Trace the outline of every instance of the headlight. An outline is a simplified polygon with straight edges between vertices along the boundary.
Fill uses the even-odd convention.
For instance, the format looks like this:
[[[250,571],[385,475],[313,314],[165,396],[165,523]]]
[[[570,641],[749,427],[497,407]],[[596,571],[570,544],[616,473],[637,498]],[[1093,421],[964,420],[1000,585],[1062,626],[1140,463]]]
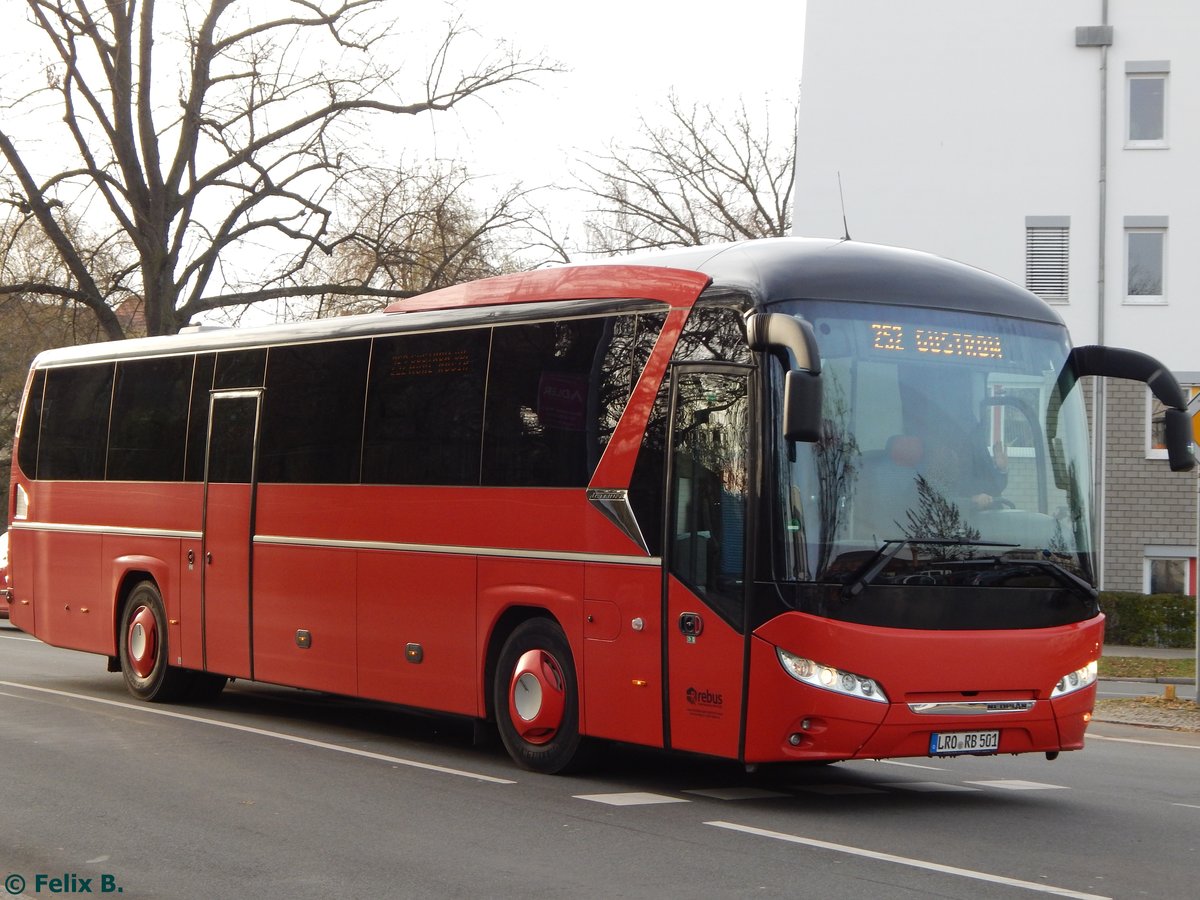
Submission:
[[[1092,661],[1085,666],[1062,677],[1051,692],[1051,698],[1066,695],[1088,687],[1096,681],[1097,675],[1097,661]]]
[[[808,685],[841,694],[882,703],[888,703],[887,697],[877,683],[871,678],[845,671],[796,655],[777,647],[777,656],[784,670],[795,679]]]

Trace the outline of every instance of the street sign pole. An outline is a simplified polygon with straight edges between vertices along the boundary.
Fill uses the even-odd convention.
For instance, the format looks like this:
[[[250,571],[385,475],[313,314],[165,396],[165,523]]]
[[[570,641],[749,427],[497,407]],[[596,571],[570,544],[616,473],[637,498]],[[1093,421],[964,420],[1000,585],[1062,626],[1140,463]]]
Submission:
[[[1194,643],[1195,649],[1195,668],[1196,694],[1194,700],[1195,705],[1200,706],[1200,587],[1193,582],[1193,588],[1196,606]],[[1200,391],[1191,397],[1187,409],[1192,418],[1193,444],[1193,450],[1200,448],[1200,403]],[[1200,478],[1197,478],[1197,553],[1196,558],[1197,576],[1193,581],[1200,581]]]

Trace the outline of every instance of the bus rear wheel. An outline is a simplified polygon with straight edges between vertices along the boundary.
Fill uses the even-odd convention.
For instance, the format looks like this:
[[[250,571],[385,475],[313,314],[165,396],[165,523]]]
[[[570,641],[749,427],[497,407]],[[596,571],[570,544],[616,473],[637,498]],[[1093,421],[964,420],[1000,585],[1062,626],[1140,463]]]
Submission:
[[[191,685],[189,672],[169,665],[167,622],[161,595],[152,581],[142,581],[134,587],[127,598],[122,617],[119,642],[119,655],[121,667],[128,690],[137,698],[149,701],[167,702],[182,698]]]
[[[498,660],[493,693],[494,707],[501,738],[511,757],[522,767],[535,772],[554,774],[577,768],[583,763],[584,742],[579,730],[578,684],[570,646],[558,625],[544,617],[522,622],[505,641]]]

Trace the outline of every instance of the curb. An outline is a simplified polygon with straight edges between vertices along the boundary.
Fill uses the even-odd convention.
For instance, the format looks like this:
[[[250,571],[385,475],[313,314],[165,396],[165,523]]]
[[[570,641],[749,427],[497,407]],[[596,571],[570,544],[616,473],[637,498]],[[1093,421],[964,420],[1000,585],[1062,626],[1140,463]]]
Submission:
[[[1097,680],[1102,681],[1145,683],[1170,684],[1181,685],[1192,685],[1196,684],[1196,679],[1183,677],[1125,677],[1099,676]]]

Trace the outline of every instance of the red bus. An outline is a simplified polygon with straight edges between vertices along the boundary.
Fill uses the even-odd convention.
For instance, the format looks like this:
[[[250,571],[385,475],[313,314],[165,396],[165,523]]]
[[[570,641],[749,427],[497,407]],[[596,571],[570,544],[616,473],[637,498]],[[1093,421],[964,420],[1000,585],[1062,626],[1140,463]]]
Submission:
[[[391,702],[494,722],[516,763],[550,773],[578,764],[586,746],[605,739],[758,763],[1074,750],[1083,746],[1104,627],[1093,586],[1092,493],[1081,376],[1106,375],[1146,381],[1166,406],[1172,467],[1192,466],[1184,398],[1173,378],[1148,356],[1109,348],[1072,348],[1060,317],[1035,296],[994,276],[926,254],[853,243],[778,238],[487,279],[396,303],[382,313],[255,329],[214,330],[48,351],[33,361],[22,406],[9,496],[11,621],[49,644],[105,655],[136,697],[158,701],[211,698],[233,677]]]

